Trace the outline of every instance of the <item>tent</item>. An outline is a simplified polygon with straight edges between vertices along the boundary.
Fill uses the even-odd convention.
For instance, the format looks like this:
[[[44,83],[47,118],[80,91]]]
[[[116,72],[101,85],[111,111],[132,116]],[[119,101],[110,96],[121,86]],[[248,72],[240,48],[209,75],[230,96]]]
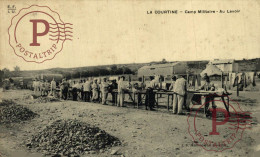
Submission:
[[[216,66],[212,64],[210,64],[206,67],[207,68],[203,70],[200,74],[202,77],[206,72],[208,76],[218,75],[222,75],[223,72]]]

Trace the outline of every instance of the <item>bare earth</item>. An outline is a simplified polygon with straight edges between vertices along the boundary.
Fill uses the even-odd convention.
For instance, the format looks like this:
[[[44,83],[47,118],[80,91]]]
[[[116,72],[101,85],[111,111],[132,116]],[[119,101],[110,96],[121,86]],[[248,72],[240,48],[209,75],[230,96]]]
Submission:
[[[81,156],[116,156],[110,154],[112,150],[116,150],[118,155],[128,157],[136,156],[140,157],[174,156],[260,156],[260,129],[258,121],[260,120],[260,92],[241,92],[240,97],[232,96],[232,98],[238,100],[242,110],[251,112],[254,122],[251,128],[244,131],[243,138],[231,149],[220,152],[207,151],[193,143],[192,137],[188,133],[187,115],[180,116],[174,115],[165,109],[161,109],[158,111],[147,111],[142,108],[138,109],[131,107],[121,108],[109,105],[104,105],[92,103],[68,101],[41,103],[36,103],[28,97],[33,93],[28,90],[12,90],[0,93],[1,99],[10,99],[21,105],[27,106],[31,110],[41,116],[29,121],[19,123],[4,125],[0,124],[0,156],[17,156],[22,157],[44,156],[42,154],[28,151],[24,144],[29,137],[43,129],[49,124],[59,119],[77,119],[96,126],[104,130],[108,133],[119,138],[122,142],[122,146],[114,147],[109,150],[102,153],[94,154],[86,154]],[[207,126],[211,126],[212,120],[203,117],[200,121]]]

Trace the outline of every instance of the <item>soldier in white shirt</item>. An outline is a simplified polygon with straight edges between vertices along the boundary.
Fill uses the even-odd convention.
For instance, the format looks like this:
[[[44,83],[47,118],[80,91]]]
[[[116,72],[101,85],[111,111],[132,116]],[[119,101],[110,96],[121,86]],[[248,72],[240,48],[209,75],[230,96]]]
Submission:
[[[174,85],[173,91],[175,92],[174,96],[173,105],[173,113],[176,114],[176,113],[179,114],[183,114],[182,112],[182,108],[184,104],[185,96],[187,89],[187,85],[186,85],[187,83],[185,79],[181,76],[180,75],[176,77],[179,78],[176,81]]]
[[[155,101],[155,93],[152,91],[157,88],[158,88],[158,85],[153,76],[150,76],[150,81],[148,85],[147,86],[146,93],[146,97],[145,101],[146,111],[148,106],[151,111],[155,110],[154,109]]]
[[[41,96],[44,96],[45,88],[45,84],[43,80],[42,81],[41,79],[39,84]]]
[[[73,101],[77,101],[78,95],[79,91],[80,93],[81,86],[80,82],[77,81],[72,87],[72,93]]]
[[[106,105],[107,98],[108,94],[108,91],[109,83],[108,83],[106,78],[103,78],[103,82],[101,84],[102,100],[102,104],[105,105]]]
[[[85,83],[83,84],[83,88],[84,98],[85,102],[89,102],[90,101],[91,89],[91,81],[87,78]]]
[[[92,97],[92,101],[95,102],[99,101],[99,86],[97,82],[97,79],[95,79],[93,83],[91,89],[92,87],[92,95],[93,93]]]
[[[56,97],[56,83],[53,77],[53,80],[51,82],[51,95],[54,97]]]
[[[123,83],[124,79],[124,76],[121,76],[118,82],[118,102],[117,106],[119,107],[123,107],[124,105],[123,106],[124,100],[124,87],[125,89],[124,85],[124,81]]]

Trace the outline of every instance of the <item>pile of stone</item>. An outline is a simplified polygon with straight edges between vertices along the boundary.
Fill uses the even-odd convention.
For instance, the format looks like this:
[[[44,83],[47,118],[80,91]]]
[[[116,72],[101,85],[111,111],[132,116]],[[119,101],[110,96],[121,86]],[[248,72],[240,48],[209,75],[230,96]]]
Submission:
[[[13,104],[15,103],[11,100],[5,99],[2,100],[1,98],[0,103],[0,107],[5,106],[7,106]]]
[[[105,132],[97,127],[90,126],[89,124],[80,121],[74,120],[59,120],[54,122],[36,135],[32,137],[26,145],[30,150],[31,148],[35,149],[39,152],[43,152],[44,154],[56,156],[78,156],[85,153],[97,153],[102,152],[110,148],[110,147],[117,146],[121,144],[118,138],[110,135]]]
[[[37,104],[38,103],[43,103],[54,102],[61,101],[57,98],[51,97],[40,97],[36,99]]]
[[[23,106],[16,104],[2,104],[1,102],[0,109],[0,123],[14,123],[23,121],[30,120],[36,117],[38,115],[27,108]]]
[[[43,103],[56,102],[61,101],[57,98],[52,96],[41,96],[31,95],[30,97],[33,101],[33,103]]]

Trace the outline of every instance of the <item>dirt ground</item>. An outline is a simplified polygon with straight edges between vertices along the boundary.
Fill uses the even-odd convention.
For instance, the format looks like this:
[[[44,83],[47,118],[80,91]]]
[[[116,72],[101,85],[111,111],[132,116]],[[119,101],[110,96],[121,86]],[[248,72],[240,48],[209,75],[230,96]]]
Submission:
[[[188,132],[187,115],[175,115],[163,108],[156,111],[147,111],[143,108],[137,109],[132,106],[120,108],[110,105],[103,105],[95,103],[77,102],[68,100],[68,101],[41,103],[35,103],[30,97],[33,91],[25,90],[10,90],[5,92],[0,93],[1,99],[10,99],[21,105],[27,106],[32,111],[40,115],[32,120],[19,123],[0,125],[0,153],[2,157],[9,156],[29,157],[40,156],[45,156],[39,153],[29,151],[25,146],[26,140],[33,135],[42,130],[49,124],[59,119],[77,119],[96,126],[104,130],[108,133],[119,138],[123,144],[118,147],[114,147],[109,150],[102,153],[86,154],[81,156],[116,156],[111,154],[111,150],[116,150],[118,156],[132,157],[135,156],[139,157],[178,156],[259,156],[260,152],[260,129],[259,125],[260,115],[260,92],[240,92],[239,98],[234,94],[230,97],[239,102],[241,109],[252,113],[253,121],[251,129],[245,129],[242,140],[235,144],[234,148],[221,152],[207,151],[195,144]],[[202,116],[199,121],[207,126],[211,125],[212,121]]]

